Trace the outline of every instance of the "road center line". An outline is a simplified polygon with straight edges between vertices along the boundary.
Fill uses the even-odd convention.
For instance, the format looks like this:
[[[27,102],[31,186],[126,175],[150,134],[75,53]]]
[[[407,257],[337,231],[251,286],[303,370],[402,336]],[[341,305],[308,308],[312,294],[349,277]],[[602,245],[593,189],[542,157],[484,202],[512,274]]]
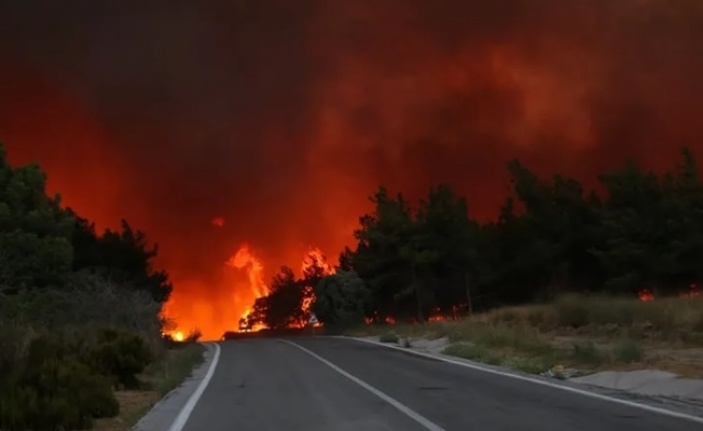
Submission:
[[[215,349],[215,352],[211,363],[205,376],[201,381],[195,391],[190,397],[174,421],[169,428],[168,431],[181,431],[185,425],[196,405],[212,378],[219,360],[221,350],[218,343],[212,343]]]
[[[299,349],[323,363],[337,372],[388,403],[404,414],[418,423],[429,431],[446,431],[446,430],[383,392],[342,369],[336,365],[304,347],[290,341],[281,339],[280,341],[291,345]]]

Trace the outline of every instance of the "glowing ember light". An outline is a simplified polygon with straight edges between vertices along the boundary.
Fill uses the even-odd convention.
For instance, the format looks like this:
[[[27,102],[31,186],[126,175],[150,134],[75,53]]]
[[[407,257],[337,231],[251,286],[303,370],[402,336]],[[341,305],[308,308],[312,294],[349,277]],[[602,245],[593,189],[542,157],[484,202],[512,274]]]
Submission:
[[[653,301],[655,297],[651,289],[643,288],[645,289],[641,289],[638,293],[639,300],[644,302]]]
[[[174,340],[178,342],[181,342],[185,340],[185,336],[183,332],[179,331],[177,331],[172,334],[173,341]]]
[[[221,217],[219,216],[212,219],[212,224],[217,227],[223,227],[225,223],[225,221],[224,217]]]
[[[689,285],[689,289],[688,291],[681,294],[680,297],[685,298],[694,298],[703,297],[703,295],[697,284],[694,283]]]

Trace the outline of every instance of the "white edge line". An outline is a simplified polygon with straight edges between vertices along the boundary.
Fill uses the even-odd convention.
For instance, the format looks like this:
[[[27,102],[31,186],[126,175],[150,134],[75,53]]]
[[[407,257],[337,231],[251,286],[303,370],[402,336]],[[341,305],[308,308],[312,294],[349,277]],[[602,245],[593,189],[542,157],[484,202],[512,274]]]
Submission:
[[[691,415],[666,409],[604,395],[589,391],[551,382],[513,373],[497,370],[466,362],[455,360],[445,357],[427,353],[366,339],[343,336],[331,336],[331,337],[351,340],[370,344],[396,350],[452,364],[461,366],[488,373],[511,378],[549,387],[601,400],[608,401],[636,408],[663,415],[691,421],[703,424],[703,417]]]
[[[168,429],[170,431],[181,431],[185,425],[196,405],[209,383],[213,375],[219,360],[220,352],[220,346],[216,343],[207,343],[214,345],[215,351],[212,361],[206,374],[199,384],[194,393],[190,397],[179,413],[175,420]]]
[[[381,391],[360,379],[347,372],[341,368],[306,348],[288,340],[280,339],[280,341],[291,345],[299,349],[323,363],[337,372],[388,403],[404,414],[418,423],[428,430],[433,431],[446,431],[446,430],[393,398]]]

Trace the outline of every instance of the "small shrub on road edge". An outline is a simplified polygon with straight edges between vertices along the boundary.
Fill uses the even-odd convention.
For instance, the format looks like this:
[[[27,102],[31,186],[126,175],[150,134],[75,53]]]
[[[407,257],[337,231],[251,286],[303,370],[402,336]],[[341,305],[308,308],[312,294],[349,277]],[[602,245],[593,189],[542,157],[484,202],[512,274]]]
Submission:
[[[617,361],[625,363],[632,363],[641,361],[644,355],[642,347],[638,343],[633,340],[626,340],[619,343],[618,344],[613,351],[614,357]]]

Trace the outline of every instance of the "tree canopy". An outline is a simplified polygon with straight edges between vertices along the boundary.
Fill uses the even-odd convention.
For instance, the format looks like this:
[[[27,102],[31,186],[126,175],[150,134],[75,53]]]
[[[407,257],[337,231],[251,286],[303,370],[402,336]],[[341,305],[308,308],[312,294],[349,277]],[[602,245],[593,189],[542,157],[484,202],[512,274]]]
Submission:
[[[44,288],[66,289],[80,285],[80,277],[87,273],[97,274],[107,281],[133,289],[147,292],[155,301],[162,303],[167,300],[172,289],[166,272],[153,269],[152,262],[158,251],[158,247],[149,244],[144,233],[134,229],[124,220],[119,230],[108,230],[98,235],[93,224],[71,209],[62,207],[60,196],[48,196],[46,190],[46,174],[35,164],[13,168],[8,162],[4,147],[0,144],[0,293],[10,294]]]
[[[335,326],[372,321],[382,322],[392,320],[425,321],[439,315],[448,317],[499,306],[547,300],[563,293],[574,292],[633,296],[645,289],[657,295],[674,295],[703,280],[703,185],[692,153],[684,148],[679,164],[669,172],[658,174],[646,170],[632,161],[599,177],[601,193],[586,189],[578,180],[561,175],[542,179],[516,159],[506,166],[513,187],[495,220],[481,224],[471,217],[468,201],[443,184],[430,188],[426,196],[414,203],[382,186],[370,197],[374,210],[360,217],[354,244],[341,252],[336,274],[323,277],[315,286],[312,308],[322,322]]]

